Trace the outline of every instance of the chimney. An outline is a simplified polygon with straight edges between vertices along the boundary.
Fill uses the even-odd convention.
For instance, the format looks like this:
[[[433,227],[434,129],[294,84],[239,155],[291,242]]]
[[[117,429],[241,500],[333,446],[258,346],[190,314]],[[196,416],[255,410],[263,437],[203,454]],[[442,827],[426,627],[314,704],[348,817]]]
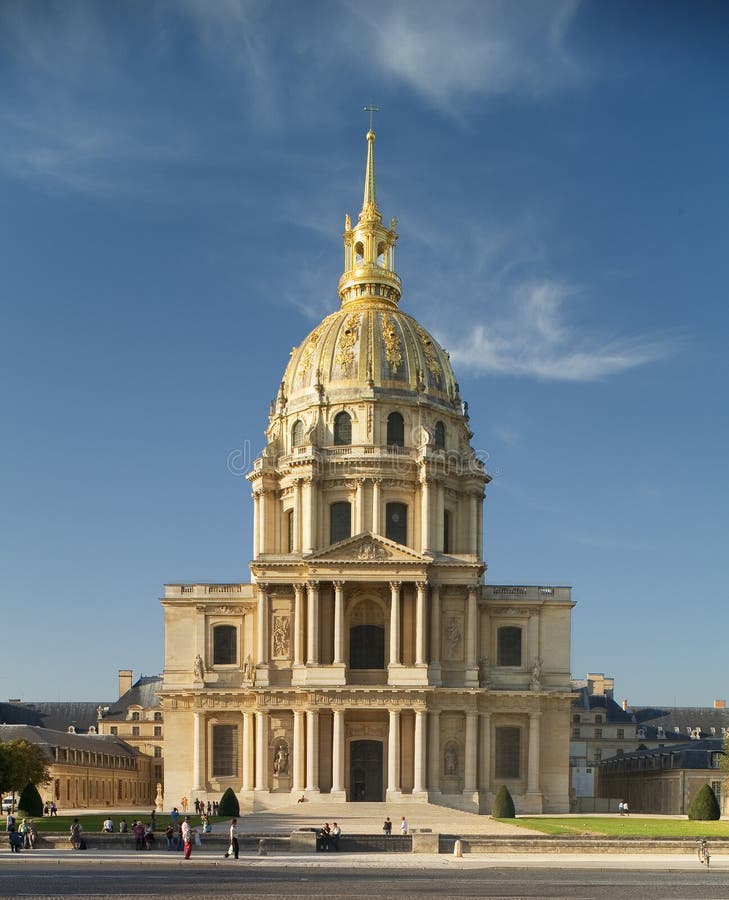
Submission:
[[[628,705],[628,701],[625,697],[622,701],[622,707],[623,711],[627,711]]]
[[[726,707],[726,701],[722,699],[715,699],[713,705],[715,710],[716,709],[725,709]]]
[[[118,673],[119,697],[123,696],[127,691],[131,689],[133,681],[133,670],[121,669]]]

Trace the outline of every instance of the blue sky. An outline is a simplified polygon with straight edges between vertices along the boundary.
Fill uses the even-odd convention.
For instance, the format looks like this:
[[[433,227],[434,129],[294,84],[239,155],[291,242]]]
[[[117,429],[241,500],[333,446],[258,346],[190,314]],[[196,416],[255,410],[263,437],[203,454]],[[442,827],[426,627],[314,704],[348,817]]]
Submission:
[[[0,696],[33,699],[114,699],[118,667],[153,675],[164,665],[160,597],[165,581],[248,581],[252,515],[248,484],[225,465],[230,453],[261,450],[268,409],[292,347],[336,305],[344,213],[356,214],[361,203],[368,101],[376,102],[378,200],[385,216],[399,219],[398,269],[405,288],[401,307],[415,316],[449,349],[481,452],[494,476],[487,498],[485,550],[491,583],[573,584],[573,674],[605,671],[631,703],[702,705],[729,693],[717,660],[726,629],[727,487],[727,309],[729,5],[719,2],[368,2],[45,2],[6,0],[0,4],[0,322],[0,577],[5,655]]]

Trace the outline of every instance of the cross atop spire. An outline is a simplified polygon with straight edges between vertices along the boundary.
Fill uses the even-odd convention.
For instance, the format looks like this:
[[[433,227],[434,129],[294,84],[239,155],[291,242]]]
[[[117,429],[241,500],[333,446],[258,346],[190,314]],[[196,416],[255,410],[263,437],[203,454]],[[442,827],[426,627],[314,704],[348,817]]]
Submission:
[[[373,130],[373,116],[374,112],[380,111],[380,108],[374,107],[371,102],[368,106],[364,107],[364,111],[369,112],[370,116],[370,122],[369,131],[372,132]]]

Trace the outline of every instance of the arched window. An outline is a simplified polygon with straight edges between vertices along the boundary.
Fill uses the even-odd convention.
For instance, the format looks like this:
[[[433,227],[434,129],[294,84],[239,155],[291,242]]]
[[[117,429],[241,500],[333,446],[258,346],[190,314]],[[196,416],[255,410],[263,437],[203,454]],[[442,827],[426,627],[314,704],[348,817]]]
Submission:
[[[497,634],[497,665],[502,666],[515,666],[517,667],[522,665],[522,629],[518,627],[510,626],[499,628]]]
[[[351,506],[349,502],[345,501],[331,503],[330,510],[330,543],[332,544],[350,537],[351,535]]]
[[[404,420],[402,416],[399,412],[393,412],[388,415],[387,424],[387,446],[404,447]]]
[[[357,242],[354,247],[355,255],[355,265],[360,266],[363,264],[364,250],[363,244],[361,242]]]
[[[225,625],[218,625],[213,630],[213,665],[231,665],[236,663],[237,659],[237,631],[235,626]]]
[[[219,724],[212,727],[212,777],[234,777],[238,775],[238,725]]]
[[[435,426],[434,443],[436,449],[445,449],[445,426],[442,421],[438,421]]]
[[[495,732],[495,777],[500,778],[520,778],[520,771],[521,732],[518,727],[496,727]]]
[[[350,630],[350,660],[349,665],[350,669],[385,669],[385,660],[384,646],[385,640],[385,632],[382,626],[364,624],[353,626]]]
[[[304,428],[302,420],[297,420],[292,427],[292,447],[298,447],[304,445]]]
[[[334,423],[334,444],[339,446],[346,445],[351,445],[352,437],[351,417],[347,412],[342,411],[335,416]]]
[[[387,538],[403,545],[407,545],[407,505],[397,502],[392,502],[386,504],[386,536]]]
[[[154,714],[154,721],[157,722],[161,722],[163,718],[161,712],[157,711]]]

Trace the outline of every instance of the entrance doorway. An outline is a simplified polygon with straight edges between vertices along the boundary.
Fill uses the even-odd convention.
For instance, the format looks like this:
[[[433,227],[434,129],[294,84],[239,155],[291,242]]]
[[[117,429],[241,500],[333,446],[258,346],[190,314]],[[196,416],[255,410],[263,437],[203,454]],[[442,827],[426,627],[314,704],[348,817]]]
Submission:
[[[365,740],[361,740],[350,743],[350,800],[357,802],[383,802],[383,797],[383,745],[381,741]]]

